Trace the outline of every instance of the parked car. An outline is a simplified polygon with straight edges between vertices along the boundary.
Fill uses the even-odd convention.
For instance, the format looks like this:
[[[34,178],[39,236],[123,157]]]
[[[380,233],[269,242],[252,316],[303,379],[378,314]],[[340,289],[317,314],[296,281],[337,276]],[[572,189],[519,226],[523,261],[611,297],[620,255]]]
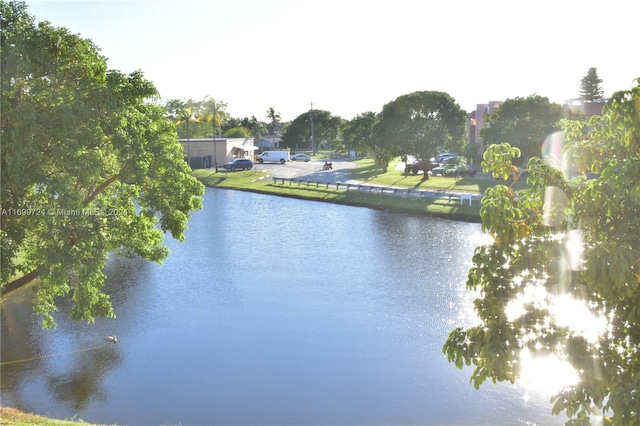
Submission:
[[[452,157],[458,157],[459,155],[460,154],[450,153],[440,153],[439,155],[435,157],[436,162],[441,163],[446,162],[443,160],[445,160]]]
[[[253,163],[251,160],[247,159],[235,159],[232,161],[224,164],[223,167],[227,170],[231,171],[240,170],[249,170],[253,167]]]
[[[301,161],[308,162],[312,159],[311,158],[309,155],[303,154],[296,154],[290,157],[292,161]]]
[[[407,164],[405,169],[405,173],[407,173],[418,174],[419,171],[423,171],[423,173],[425,169],[424,164],[422,160],[417,160],[412,163]],[[431,162],[427,167],[426,173],[427,172],[431,170],[435,167],[436,167],[440,166],[438,165],[440,164]]]
[[[440,162],[440,164],[445,165],[458,163],[461,161],[461,157],[457,155],[453,155],[453,156],[444,157]]]
[[[457,177],[462,176],[475,176],[477,172],[472,166],[468,165],[453,165],[451,166],[444,166],[442,173],[443,176],[453,176]]]
[[[440,165],[436,167],[435,167],[432,169],[431,170],[432,175],[443,175],[444,169],[448,166],[444,165]]]

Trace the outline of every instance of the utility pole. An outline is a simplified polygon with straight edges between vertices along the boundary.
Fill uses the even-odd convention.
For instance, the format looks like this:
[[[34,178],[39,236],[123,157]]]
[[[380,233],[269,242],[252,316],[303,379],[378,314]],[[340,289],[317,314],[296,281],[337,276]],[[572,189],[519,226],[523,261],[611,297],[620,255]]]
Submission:
[[[311,131],[311,143],[312,153],[316,155],[316,150],[314,136],[314,121],[313,106],[313,102],[310,103],[311,107],[310,113]]]

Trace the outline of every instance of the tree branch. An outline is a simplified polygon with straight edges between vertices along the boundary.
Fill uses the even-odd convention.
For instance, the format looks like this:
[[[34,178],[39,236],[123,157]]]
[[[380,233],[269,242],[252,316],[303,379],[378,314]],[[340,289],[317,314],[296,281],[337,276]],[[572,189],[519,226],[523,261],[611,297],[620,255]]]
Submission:
[[[119,175],[117,174],[110,178],[105,181],[91,192],[83,201],[83,205],[86,206],[92,201],[113,182],[118,179]]]
[[[6,294],[10,292],[20,288],[29,283],[35,279],[39,276],[39,269],[37,268],[30,272],[6,284],[2,288],[2,294]],[[119,177],[119,175],[115,175],[110,178],[106,180],[93,191],[83,200],[83,204],[86,206],[92,201],[103,191],[112,183]]]
[[[39,269],[37,268],[32,271],[13,281],[6,284],[2,288],[2,293],[3,295],[20,288],[29,283],[38,277],[39,273]]]

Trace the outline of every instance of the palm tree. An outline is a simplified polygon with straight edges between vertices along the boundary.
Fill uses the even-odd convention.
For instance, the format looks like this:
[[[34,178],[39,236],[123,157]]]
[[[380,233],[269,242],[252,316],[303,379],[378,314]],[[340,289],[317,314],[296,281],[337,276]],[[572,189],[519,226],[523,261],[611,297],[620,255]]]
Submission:
[[[195,115],[192,107],[188,106],[190,107],[185,107],[178,112],[176,124],[178,125],[181,124],[186,123],[187,141],[188,146],[187,147],[187,161],[189,166],[191,167],[190,145],[189,124],[191,122],[198,122],[199,120]]]
[[[254,116],[253,115],[249,121],[249,127],[255,140],[259,140],[262,136],[264,134],[268,132],[267,128],[265,124],[265,123],[258,121],[256,117]]]
[[[203,102],[203,108],[201,113],[199,119],[207,121],[212,123],[212,127],[213,133],[212,133],[214,140],[216,137],[216,129],[220,129],[222,122],[226,120],[228,114],[224,111],[228,104],[218,101],[212,98],[208,100],[206,96]]]
[[[275,133],[277,129],[277,125],[280,120],[281,120],[281,116],[279,112],[276,112],[274,107],[270,107],[266,112],[267,112],[267,116],[270,120],[270,133],[272,136],[272,148],[274,144],[275,134]]]

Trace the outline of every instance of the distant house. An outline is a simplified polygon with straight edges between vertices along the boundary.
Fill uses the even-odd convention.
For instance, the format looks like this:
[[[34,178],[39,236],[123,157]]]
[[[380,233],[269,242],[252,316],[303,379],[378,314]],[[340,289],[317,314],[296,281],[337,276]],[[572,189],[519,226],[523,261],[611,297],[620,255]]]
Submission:
[[[281,137],[275,136],[270,136],[268,137],[260,139],[254,143],[261,151],[272,150],[276,150],[280,148]]]
[[[602,110],[606,102],[606,100],[590,102],[585,101],[579,98],[573,98],[565,101],[563,107],[572,111],[575,113],[580,113],[588,116],[597,115],[602,115]]]
[[[255,152],[259,148],[253,144],[253,138],[215,138],[199,138],[197,139],[179,139],[182,146],[185,159],[193,169],[203,168],[218,167],[236,158],[248,158],[253,159]]]

